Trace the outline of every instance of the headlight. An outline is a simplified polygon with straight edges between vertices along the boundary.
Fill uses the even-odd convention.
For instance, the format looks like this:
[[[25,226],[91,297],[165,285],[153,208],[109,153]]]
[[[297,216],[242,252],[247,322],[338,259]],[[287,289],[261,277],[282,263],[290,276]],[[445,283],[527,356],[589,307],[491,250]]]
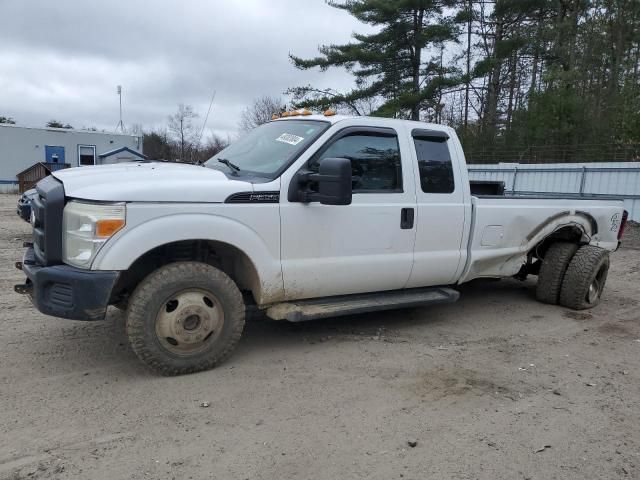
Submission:
[[[84,203],[76,201],[70,201],[65,207],[63,213],[63,262],[81,268],[89,268],[95,256],[105,242],[125,225],[125,204],[104,204]]]

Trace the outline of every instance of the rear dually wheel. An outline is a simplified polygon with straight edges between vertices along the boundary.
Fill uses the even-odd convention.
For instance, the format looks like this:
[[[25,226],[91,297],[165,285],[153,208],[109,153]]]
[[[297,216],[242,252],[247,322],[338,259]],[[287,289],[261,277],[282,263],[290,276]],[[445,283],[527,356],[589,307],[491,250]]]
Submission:
[[[536,297],[541,302],[551,304],[557,304],[559,301],[562,283],[571,260],[578,249],[579,245],[567,242],[555,242],[549,246],[542,261],[540,268],[536,289]]]
[[[585,245],[578,250],[572,259],[566,272],[562,285],[560,297],[560,305],[577,310],[592,308],[600,302],[606,281],[610,264],[608,252],[600,247]]]

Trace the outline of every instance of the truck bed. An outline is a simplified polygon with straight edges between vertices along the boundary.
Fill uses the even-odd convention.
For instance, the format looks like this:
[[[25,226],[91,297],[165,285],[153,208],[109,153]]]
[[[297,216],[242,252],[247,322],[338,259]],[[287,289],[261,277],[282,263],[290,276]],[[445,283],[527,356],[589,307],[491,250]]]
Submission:
[[[585,242],[613,251],[618,247],[617,235],[623,201],[613,199],[609,200],[577,198],[543,198],[524,196],[472,196],[472,223],[467,244],[466,261],[459,283],[482,277],[503,277],[515,275],[526,261],[527,254],[547,236],[559,229],[574,224],[583,230]]]

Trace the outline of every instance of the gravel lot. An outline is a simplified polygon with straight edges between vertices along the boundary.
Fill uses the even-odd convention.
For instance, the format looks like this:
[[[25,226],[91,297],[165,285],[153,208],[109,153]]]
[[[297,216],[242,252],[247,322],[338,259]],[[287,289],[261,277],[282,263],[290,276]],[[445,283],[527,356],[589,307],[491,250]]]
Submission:
[[[590,312],[576,312],[535,302],[533,293],[535,278],[525,281],[479,282],[462,288],[462,299],[456,304],[300,324],[255,319],[249,322],[236,354],[217,370],[175,378],[161,378],[147,371],[130,350],[125,339],[122,313],[113,309],[105,322],[73,322],[40,315],[12,286],[24,278],[12,265],[22,257],[22,241],[29,239],[30,227],[15,215],[16,195],[0,195],[0,450],[0,478],[265,479],[640,479],[640,227],[629,228],[623,248],[612,256],[612,268],[602,304]]]

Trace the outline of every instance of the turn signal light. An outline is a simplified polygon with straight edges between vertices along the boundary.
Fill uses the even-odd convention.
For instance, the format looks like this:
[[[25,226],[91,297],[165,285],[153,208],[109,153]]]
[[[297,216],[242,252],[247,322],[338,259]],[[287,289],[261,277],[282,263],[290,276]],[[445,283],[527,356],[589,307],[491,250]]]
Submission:
[[[100,238],[109,238],[122,228],[123,228],[126,222],[122,219],[104,219],[96,221],[96,236]]]

